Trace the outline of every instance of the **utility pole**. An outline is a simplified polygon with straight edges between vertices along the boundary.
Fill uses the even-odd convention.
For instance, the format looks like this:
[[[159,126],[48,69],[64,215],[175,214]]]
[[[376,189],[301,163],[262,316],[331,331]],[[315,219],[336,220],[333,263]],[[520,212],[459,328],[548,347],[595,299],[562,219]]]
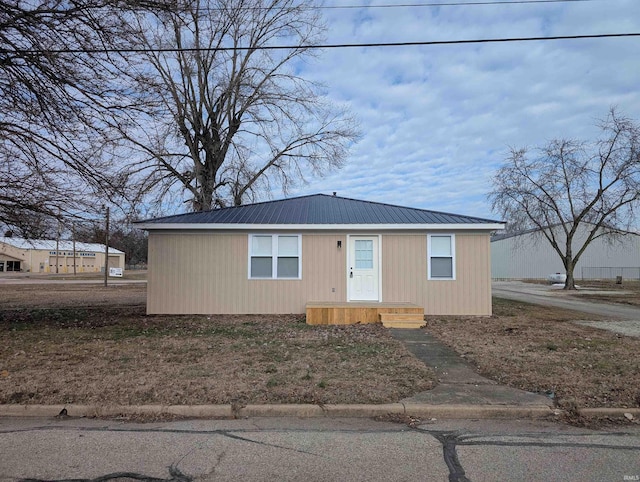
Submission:
[[[73,253],[73,271],[74,277],[77,273],[76,268],[76,248],[75,227],[75,222],[72,222],[72,233]]]
[[[55,264],[56,266],[55,271],[57,275],[59,272],[59,251],[60,231],[60,220],[58,219],[57,229],[56,242],[56,247]]]
[[[106,218],[105,241],[105,261],[104,282],[104,286],[107,287],[108,285],[108,265],[109,247],[108,249],[109,241],[109,225],[110,209],[107,205],[106,210]]]

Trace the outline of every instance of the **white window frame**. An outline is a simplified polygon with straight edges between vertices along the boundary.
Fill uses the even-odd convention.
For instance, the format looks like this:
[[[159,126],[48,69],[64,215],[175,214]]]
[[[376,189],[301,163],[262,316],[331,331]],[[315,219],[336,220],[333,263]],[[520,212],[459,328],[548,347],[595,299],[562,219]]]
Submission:
[[[438,233],[436,234],[431,234],[427,235],[427,270],[428,280],[441,281],[456,281],[456,251],[455,234],[451,233]],[[431,272],[431,262],[432,258],[431,254],[432,250],[432,237],[446,237],[450,237],[451,241],[451,248],[452,270],[452,277],[432,277]],[[437,256],[439,258],[443,256]]]
[[[302,234],[272,233],[257,233],[248,235],[248,279],[257,280],[302,280]],[[278,244],[279,237],[296,237],[298,244],[298,277],[278,277],[277,274]],[[271,255],[272,263],[272,272],[271,277],[251,277],[251,260],[253,256],[252,250],[253,248],[253,238],[270,236],[272,241],[271,244],[272,251]]]

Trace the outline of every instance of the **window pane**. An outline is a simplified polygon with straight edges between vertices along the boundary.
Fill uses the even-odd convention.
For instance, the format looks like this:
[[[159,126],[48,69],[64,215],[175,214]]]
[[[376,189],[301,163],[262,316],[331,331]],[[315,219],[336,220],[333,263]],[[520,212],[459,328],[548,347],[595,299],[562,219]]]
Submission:
[[[431,236],[431,256],[452,256],[451,247],[451,236]]]
[[[294,257],[298,255],[298,236],[278,236],[278,256]]]
[[[373,240],[355,240],[355,263],[356,269],[373,269]]]
[[[252,236],[252,249],[251,254],[254,256],[272,256],[272,236]]]
[[[452,258],[439,258],[431,257],[431,278],[453,278],[452,262]]]
[[[251,257],[251,278],[272,278],[272,257]]]
[[[277,278],[299,278],[298,265],[299,265],[297,257],[279,257],[277,260]]]

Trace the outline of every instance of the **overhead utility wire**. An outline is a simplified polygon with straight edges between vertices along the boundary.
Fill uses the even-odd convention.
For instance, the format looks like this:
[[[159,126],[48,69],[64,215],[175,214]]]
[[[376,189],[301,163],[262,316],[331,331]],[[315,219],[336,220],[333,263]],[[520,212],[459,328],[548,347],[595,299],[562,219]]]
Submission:
[[[382,8],[405,7],[428,7],[451,6],[461,6],[490,5],[513,4],[527,4],[550,3],[578,3],[599,1],[603,0],[509,0],[501,1],[497,0],[495,1],[481,1],[459,2],[428,3],[412,4],[391,4],[369,5],[356,5],[334,6],[319,6],[315,8],[322,9],[360,8]]]
[[[603,0],[506,0],[502,1],[498,0],[488,0],[484,1],[479,1],[462,2],[424,3],[396,4],[360,5],[339,5],[305,6],[304,9],[321,10],[344,9],[366,9],[389,8],[419,8],[426,7],[430,8],[456,6],[480,6],[503,5],[534,4],[563,3],[574,3],[597,2]],[[240,10],[265,10],[274,9],[274,7],[244,7]],[[224,8],[206,7],[200,7],[199,10],[204,11],[224,11]]]
[[[41,49],[31,50],[14,50],[0,49],[0,53],[6,54],[18,52],[31,55],[69,53],[73,54],[86,53],[158,53],[211,51],[264,50],[315,49],[358,48],[371,47],[397,47],[470,44],[485,43],[496,43],[540,41],[585,39],[635,37],[640,37],[640,32],[634,33],[602,34],[582,35],[537,37],[525,37],[459,40],[428,41],[406,42],[388,42],[341,44],[299,45],[286,45],[239,47],[228,47],[158,48],[130,48],[108,49],[70,49],[48,50]]]

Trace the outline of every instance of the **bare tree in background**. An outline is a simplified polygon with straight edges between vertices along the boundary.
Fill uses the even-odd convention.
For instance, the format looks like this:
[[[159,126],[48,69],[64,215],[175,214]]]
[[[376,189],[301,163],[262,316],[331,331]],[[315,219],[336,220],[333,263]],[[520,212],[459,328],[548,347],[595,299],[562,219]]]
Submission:
[[[565,289],[575,289],[573,269],[592,240],[604,236],[612,236],[627,230],[636,219],[636,205],[640,196],[640,127],[630,119],[621,115],[612,107],[607,118],[600,123],[601,138],[593,143],[580,142],[573,140],[554,140],[536,151],[536,155],[532,157],[527,149],[512,149],[510,155],[493,179],[493,189],[489,195],[494,210],[507,220],[512,230],[535,229],[547,240],[561,259],[566,271]],[[588,231],[584,241],[580,244],[575,236],[581,226]]]
[[[74,215],[93,208],[96,195],[104,200],[120,191],[126,179],[111,168],[101,150],[111,145],[104,117],[124,108],[130,108],[118,82],[122,59],[116,54],[99,53],[96,49],[117,48],[128,40],[130,31],[124,13],[131,8],[126,2],[103,0],[72,1],[68,0],[2,0],[0,8],[0,223],[28,234],[31,220]],[[143,3],[138,2],[135,9],[143,8]]]
[[[322,174],[342,165],[348,146],[357,136],[354,122],[344,110],[328,102],[321,94],[321,87],[298,76],[295,71],[313,54],[309,47],[318,43],[324,30],[317,8],[305,0],[186,0],[172,13],[164,13],[153,19],[142,18],[137,29],[140,33],[139,43],[148,49],[136,70],[131,68],[133,85],[147,107],[147,117],[119,126],[126,140],[135,145],[139,161],[132,165],[128,172],[139,179],[139,193],[154,192],[158,201],[175,192],[190,202],[193,210],[204,210],[253,200],[258,193],[278,189],[285,192],[308,174]],[[285,49],[267,49],[275,45],[292,46]]]

